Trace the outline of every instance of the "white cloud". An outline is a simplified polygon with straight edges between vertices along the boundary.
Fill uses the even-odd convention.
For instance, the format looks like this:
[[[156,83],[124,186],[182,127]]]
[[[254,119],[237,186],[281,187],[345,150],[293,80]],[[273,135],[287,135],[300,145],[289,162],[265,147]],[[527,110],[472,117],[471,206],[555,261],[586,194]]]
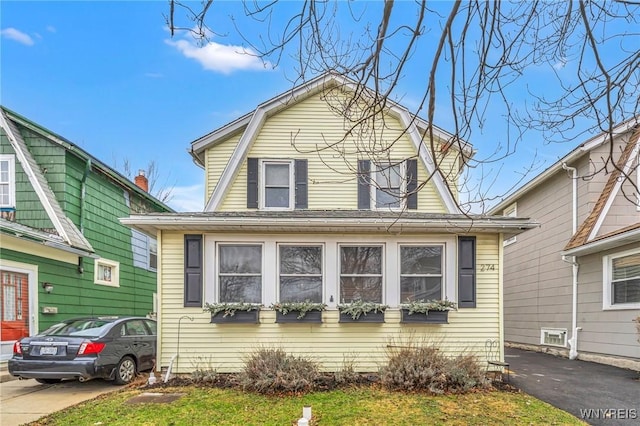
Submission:
[[[29,35],[22,32],[14,28],[10,28],[2,29],[0,33],[2,36],[28,46],[34,45],[34,41]]]
[[[202,212],[204,209],[204,188],[202,184],[196,184],[198,185],[184,186],[177,186],[173,188],[171,193],[172,195],[171,199],[166,203],[175,210],[179,212]]]
[[[46,27],[46,30],[51,33],[56,33],[57,31],[57,29],[53,26],[50,25]]]
[[[554,69],[559,70],[563,69],[567,64],[568,63],[568,59],[566,57],[562,57],[559,61],[554,64],[553,67]]]
[[[213,42],[210,42],[203,46],[198,46],[193,42],[186,40],[166,40],[167,44],[176,48],[186,57],[197,60],[205,69],[224,74],[230,74],[235,71],[242,70],[262,70],[272,68],[269,62],[264,63],[257,57],[255,52],[250,49],[243,48],[242,46],[224,45]]]

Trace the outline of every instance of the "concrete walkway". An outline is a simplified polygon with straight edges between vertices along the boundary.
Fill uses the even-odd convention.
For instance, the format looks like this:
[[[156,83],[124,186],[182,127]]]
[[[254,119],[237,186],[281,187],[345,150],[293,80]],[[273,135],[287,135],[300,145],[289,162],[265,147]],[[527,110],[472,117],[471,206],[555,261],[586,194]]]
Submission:
[[[511,384],[519,388],[524,392],[572,414],[590,424],[599,426],[640,425],[640,386],[639,373],[606,365],[564,358],[542,353],[510,348],[505,348],[505,361],[510,362]]]
[[[110,382],[95,380],[83,383],[76,381],[66,381],[53,385],[43,385],[32,379],[26,380],[9,380],[5,378],[0,384],[0,425],[5,426],[16,426],[35,421],[41,417],[93,398],[99,395],[121,389],[123,386],[115,386]]]

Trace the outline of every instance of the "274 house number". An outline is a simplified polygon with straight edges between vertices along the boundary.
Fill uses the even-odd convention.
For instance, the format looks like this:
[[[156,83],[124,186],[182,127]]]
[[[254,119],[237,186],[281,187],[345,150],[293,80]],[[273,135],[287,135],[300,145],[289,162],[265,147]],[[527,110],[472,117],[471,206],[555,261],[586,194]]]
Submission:
[[[497,269],[497,265],[495,264],[479,264],[480,272],[490,271],[494,271]]]

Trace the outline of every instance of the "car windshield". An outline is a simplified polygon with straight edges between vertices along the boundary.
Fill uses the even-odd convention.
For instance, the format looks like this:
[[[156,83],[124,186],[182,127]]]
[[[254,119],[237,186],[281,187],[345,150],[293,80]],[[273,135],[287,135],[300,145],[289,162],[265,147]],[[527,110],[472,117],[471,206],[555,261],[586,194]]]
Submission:
[[[77,336],[96,337],[102,335],[112,322],[112,321],[96,319],[82,319],[80,320],[76,320],[65,324],[64,326],[50,329],[48,335],[59,336]]]

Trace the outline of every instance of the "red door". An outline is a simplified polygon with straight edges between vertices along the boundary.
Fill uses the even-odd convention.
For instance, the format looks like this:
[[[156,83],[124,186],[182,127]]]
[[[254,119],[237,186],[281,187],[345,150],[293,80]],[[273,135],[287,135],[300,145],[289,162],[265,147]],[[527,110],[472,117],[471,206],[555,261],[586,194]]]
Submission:
[[[28,275],[9,271],[0,270],[0,328],[2,341],[12,341],[29,335],[29,305],[28,282]]]

